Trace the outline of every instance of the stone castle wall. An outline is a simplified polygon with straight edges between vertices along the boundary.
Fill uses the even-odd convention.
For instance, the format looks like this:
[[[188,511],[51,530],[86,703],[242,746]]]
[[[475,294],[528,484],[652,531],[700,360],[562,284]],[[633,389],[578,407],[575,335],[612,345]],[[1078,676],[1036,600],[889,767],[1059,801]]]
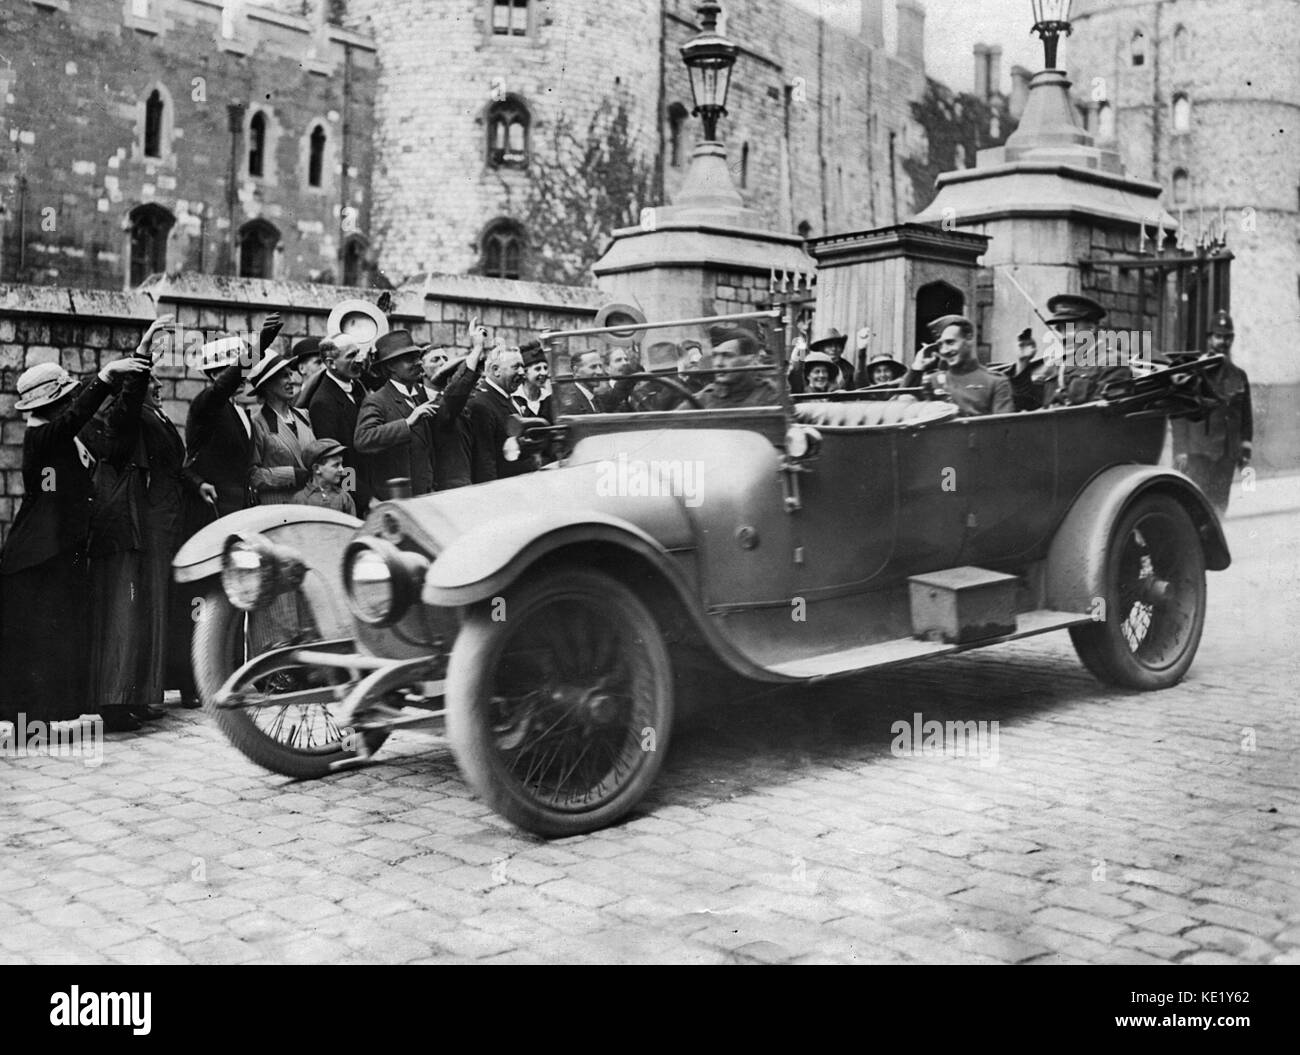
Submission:
[[[129,271],[129,214],[135,206],[153,202],[176,217],[167,244],[165,269],[228,273],[231,229],[261,217],[279,229],[274,275],[314,281],[338,277],[340,242],[354,232],[364,237],[369,225],[374,51],[366,38],[334,25],[252,4],[239,5],[224,37],[221,0],[151,0],[151,17],[135,18],[128,0],[17,1],[0,5],[0,36],[13,63],[0,66],[0,279],[88,287],[125,288]],[[227,204],[231,150],[227,105],[233,101],[263,109],[269,119],[268,156],[262,179],[246,175],[247,134],[240,141],[233,217]],[[161,158],[144,156],[144,102],[156,88],[165,102]],[[308,138],[318,122],[327,132],[322,187],[308,187]]]

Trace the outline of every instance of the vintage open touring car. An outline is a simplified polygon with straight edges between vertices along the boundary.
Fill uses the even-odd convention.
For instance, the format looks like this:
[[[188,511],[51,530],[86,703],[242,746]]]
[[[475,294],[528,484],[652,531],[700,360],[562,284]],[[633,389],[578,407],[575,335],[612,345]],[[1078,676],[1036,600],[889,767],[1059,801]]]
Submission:
[[[1205,615],[1205,571],[1227,568],[1230,558],[1216,514],[1191,480],[1158,464],[1168,415],[1196,411],[1198,366],[1162,370],[1110,387],[1093,404],[961,419],[952,405],[874,389],[826,398],[790,397],[780,339],[769,372],[777,396],[764,405],[707,410],[675,373],[643,375],[641,384],[671,390],[670,409],[597,413],[519,425],[523,458],[544,447],[555,460],[541,471],[431,495],[378,502],[364,520],[295,505],[258,507],[228,516],[192,538],[175,560],[178,580],[212,585],[193,639],[199,691],[224,732],[248,757],[279,774],[308,779],[369,759],[393,730],[420,728],[445,736],[466,779],[481,797],[517,826],[545,836],[571,835],[607,825],[633,809],[654,780],[672,736],[675,664],[701,650],[746,678],[775,683],[808,682],[1066,629],[1084,665],[1105,683],[1156,690],[1179,682],[1194,660]],[[553,335],[555,351],[616,331],[608,328]],[[659,324],[665,340],[678,341],[714,319]]]

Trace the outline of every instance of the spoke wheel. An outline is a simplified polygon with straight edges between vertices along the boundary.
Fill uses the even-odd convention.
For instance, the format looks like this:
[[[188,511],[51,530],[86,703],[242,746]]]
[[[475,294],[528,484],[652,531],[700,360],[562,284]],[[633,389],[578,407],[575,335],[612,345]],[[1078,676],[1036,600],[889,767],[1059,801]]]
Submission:
[[[193,637],[192,652],[196,685],[205,708],[232,743],[249,759],[274,772],[294,778],[318,778],[331,772],[331,764],[356,754],[347,739],[351,730],[340,728],[329,703],[297,703],[236,708],[215,708],[213,701],[217,691],[242,663],[273,648],[320,640],[307,598],[301,592],[277,597],[266,607],[248,613],[234,607],[219,589],[205,597]],[[273,700],[276,696],[345,681],[343,672],[304,667],[279,670],[255,682],[245,697],[251,703]],[[370,750],[378,749],[387,735],[381,731],[362,734]]]
[[[1145,690],[1169,687],[1182,679],[1194,659],[1203,628],[1206,596],[1204,555],[1197,532],[1184,508],[1169,496],[1149,495],[1139,498],[1121,518],[1111,538],[1106,566],[1105,619],[1070,631],[1077,653],[1090,671],[1102,681]]]
[[[673,710],[671,662],[652,612],[622,582],[597,572],[565,567],[546,572],[520,585],[504,598],[506,606],[479,605],[469,613],[454,646],[447,676],[447,732],[463,775],[474,790],[502,815],[524,829],[549,837],[578,834],[609,825],[632,809],[652,784],[668,742]]]

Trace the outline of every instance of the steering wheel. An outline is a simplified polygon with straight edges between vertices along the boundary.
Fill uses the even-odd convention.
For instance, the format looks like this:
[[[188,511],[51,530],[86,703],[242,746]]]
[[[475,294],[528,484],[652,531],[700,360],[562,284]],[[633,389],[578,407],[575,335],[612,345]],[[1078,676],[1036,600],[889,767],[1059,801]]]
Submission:
[[[644,380],[664,385],[680,395],[696,409],[706,409],[693,392],[684,384],[674,377],[659,375],[655,375],[642,379]]]

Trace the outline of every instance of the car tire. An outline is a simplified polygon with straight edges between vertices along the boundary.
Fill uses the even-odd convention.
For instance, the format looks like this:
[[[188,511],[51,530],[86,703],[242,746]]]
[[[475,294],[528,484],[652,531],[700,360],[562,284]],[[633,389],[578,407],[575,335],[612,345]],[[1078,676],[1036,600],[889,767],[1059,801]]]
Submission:
[[[235,747],[250,760],[275,773],[298,779],[315,779],[329,774],[334,763],[356,756],[349,742],[351,730],[341,728],[334,722],[328,706],[318,704],[252,708],[217,708],[213,701],[218,690],[248,658],[290,641],[282,640],[284,627],[276,627],[273,607],[249,612],[234,607],[219,588],[202,599],[192,641],[192,659],[196,686],[204,708]],[[376,731],[362,734],[369,754],[380,746],[388,734]],[[312,640],[310,628],[295,628],[304,640]],[[296,597],[300,612],[308,602],[300,592]],[[294,595],[282,595],[280,613]],[[292,670],[281,673],[293,678],[300,672]],[[254,642],[251,653],[246,644],[247,640]]]
[[[609,575],[577,567],[549,569],[469,611],[451,653],[446,682],[446,731],[460,769],[469,786],[496,811],[522,829],[547,837],[572,836],[604,827],[623,817],[640,801],[655,779],[670,738],[674,707],[672,663],[654,613],[626,585]]]
[[[1106,556],[1102,617],[1092,624],[1071,628],[1070,634],[1077,653],[1088,670],[1103,682],[1141,690],[1163,689],[1180,682],[1193,662],[1203,629],[1206,603],[1205,560],[1199,536],[1185,508],[1173,497],[1149,493],[1136,499],[1119,518],[1111,535]]]

